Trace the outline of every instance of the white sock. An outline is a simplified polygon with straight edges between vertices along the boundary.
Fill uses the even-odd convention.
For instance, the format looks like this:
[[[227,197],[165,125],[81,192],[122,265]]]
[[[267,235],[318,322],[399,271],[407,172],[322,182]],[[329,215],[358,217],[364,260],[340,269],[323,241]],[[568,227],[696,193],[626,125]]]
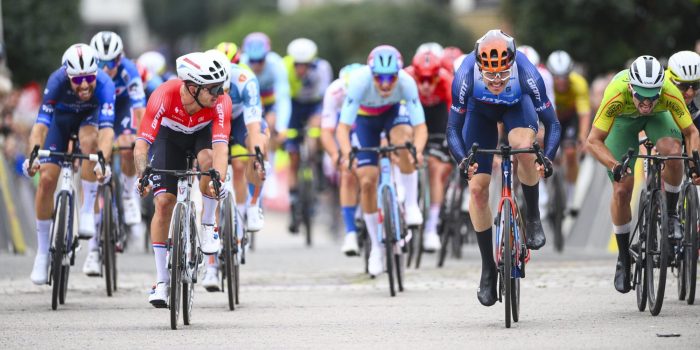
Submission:
[[[49,250],[49,237],[52,221],[53,220],[38,220],[37,218],[36,223],[37,244],[38,243],[37,249],[37,253],[42,254],[48,254]]]
[[[206,256],[205,255],[205,260],[207,269],[211,271],[212,269],[215,273],[218,269],[218,253],[210,255]]]
[[[156,266],[157,282],[170,283],[170,278],[167,266],[167,251],[165,243],[160,242],[153,242],[153,248]]]
[[[85,180],[81,180],[82,184],[83,194],[83,204],[81,209],[81,213],[90,213],[87,215],[91,215],[94,211],[94,206],[97,193],[98,186],[98,182],[90,182]]]
[[[408,174],[401,174],[401,181],[405,189],[405,206],[418,206],[418,182],[417,171],[414,171]]]
[[[216,209],[218,202],[216,199],[211,198],[207,196],[202,195],[202,208],[203,206],[202,214],[202,218],[201,222],[205,225],[214,225],[216,221],[215,219],[216,213]]]
[[[247,208],[246,204],[237,204],[236,206],[238,213],[237,217],[236,215],[236,220],[239,220],[237,227],[237,233],[238,239],[242,239],[243,237],[243,222],[240,222],[245,219],[246,212],[246,208]]]
[[[102,219],[101,215],[99,213],[95,213],[94,216],[95,223],[96,229],[96,234],[89,240],[88,245],[88,252],[97,251],[99,248],[98,235],[100,235],[100,230],[99,230]]]
[[[440,211],[440,204],[436,204],[432,203],[430,207],[429,215],[428,220],[426,223],[426,233],[436,233],[437,231],[437,227],[439,219]]]
[[[379,222],[379,216],[378,212],[370,214],[363,214],[368,234],[372,243],[372,249],[376,248],[379,249],[380,243],[378,238],[377,233]]]
[[[566,185],[566,204],[569,209],[572,206],[574,198],[575,190],[575,183],[566,182],[565,187]]]
[[[123,185],[123,188],[124,198],[131,198],[136,192],[136,186],[137,178],[134,174],[134,176],[129,176],[125,175],[122,173],[120,177]]]
[[[398,202],[403,203],[404,203],[405,197],[405,188],[404,183],[402,180],[402,175],[400,169],[398,165],[394,164],[392,170],[393,168],[393,175],[395,180],[397,197]]]

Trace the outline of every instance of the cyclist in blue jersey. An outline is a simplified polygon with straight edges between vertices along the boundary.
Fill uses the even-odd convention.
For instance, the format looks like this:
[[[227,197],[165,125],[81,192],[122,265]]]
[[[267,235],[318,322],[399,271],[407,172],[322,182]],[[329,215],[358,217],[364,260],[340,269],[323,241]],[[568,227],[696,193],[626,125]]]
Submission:
[[[140,55],[137,60],[137,64],[144,67],[149,73],[149,78],[145,80],[141,77],[144,82],[144,89],[148,98],[155,89],[161,84],[170,78],[176,77],[166,72],[167,68],[167,63],[165,57],[159,51],[147,51]]]
[[[493,255],[492,231],[493,217],[488,203],[493,156],[481,154],[476,155],[476,164],[469,166],[465,162],[471,145],[476,142],[483,148],[492,149],[498,146],[498,122],[503,122],[510,146],[514,148],[527,148],[533,146],[538,128],[538,118],[545,126],[545,148],[546,161],[554,158],[559,144],[560,127],[540,73],[524,54],[516,54],[514,39],[499,29],[489,31],[476,42],[475,50],[466,57],[456,72],[452,88],[452,101],[446,133],[450,150],[462,169],[468,171],[470,198],[470,216],[477,235],[478,244],[482,259],[482,269],[480,285],[477,295],[480,302],[487,307],[496,303],[497,270]],[[544,166],[535,164],[535,154],[517,154],[518,174],[528,211],[525,219],[527,248],[539,250],[545,243],[545,236],[540,220],[538,205],[538,179],[544,175]]]
[[[146,97],[140,75],[136,66],[133,62],[124,56],[122,40],[118,34],[110,31],[104,31],[96,33],[92,38],[90,44],[97,54],[98,62],[98,67],[110,76],[115,86],[115,103],[114,110],[115,116],[114,131],[119,147],[130,147],[135,140],[136,127],[140,121],[145,111]],[[136,176],[133,158],[133,150],[120,150],[120,179],[123,191],[122,195],[124,211],[124,222],[128,225],[134,225],[141,222],[140,199],[136,192]],[[101,264],[99,260],[99,240],[95,235],[88,243],[88,253],[82,271],[89,276],[101,276]]]
[[[265,133],[267,125],[262,118],[262,109],[257,78],[251,71],[231,62],[227,55],[217,49],[213,49],[206,52],[217,58],[221,65],[226,68],[229,81],[224,83],[224,90],[230,97],[232,102],[231,125],[231,137],[234,144],[247,148],[247,153],[253,154],[257,146],[265,155],[269,136]],[[254,232],[261,230],[264,222],[260,200],[265,175],[262,168],[252,160],[248,160],[245,169],[245,177],[234,172],[234,189],[236,193],[236,206],[241,216],[245,218],[247,230]],[[218,259],[215,254],[207,258],[207,269],[201,284],[210,292],[219,291],[220,285],[218,270]],[[248,187],[245,186],[245,179],[248,179]],[[237,233],[241,239],[242,231]]]
[[[90,46],[80,43],[69,47],[62,57],[62,66],[52,73],[47,82],[37,120],[31,131],[29,145],[38,145],[45,149],[60,152],[66,152],[71,134],[78,133],[81,153],[95,153],[98,149],[103,151],[106,159],[110,159],[114,134],[113,130],[114,114],[115,88],[111,78],[105,73],[98,69],[97,53]],[[43,284],[47,282],[49,243],[49,233],[52,221],[53,205],[53,197],[60,170],[58,158],[50,157],[29,164],[29,159],[25,160],[22,171],[31,178],[39,170],[40,176],[35,205],[38,248],[30,280],[36,284]],[[91,238],[95,235],[95,225],[94,208],[98,185],[97,180],[102,180],[110,174],[104,173],[98,163],[83,161],[81,170],[83,201],[79,217],[78,234],[82,239]]]
[[[420,165],[423,160],[423,151],[428,137],[424,113],[419,97],[415,80],[404,70],[401,55],[393,46],[381,45],[372,50],[368,58],[368,65],[353,72],[347,87],[347,93],[341,110],[340,121],[336,133],[341,153],[343,166],[347,168],[351,149],[350,132],[355,124],[355,137],[360,147],[376,147],[380,145],[382,131],[385,131],[391,144],[402,145],[409,141],[414,143],[417,153],[417,160]],[[369,236],[372,242],[368,268],[371,275],[379,275],[383,269],[383,251],[377,236],[379,219],[376,190],[379,176],[378,157],[375,153],[361,152],[357,157],[357,174],[361,191],[361,205]],[[418,204],[418,181],[416,167],[407,149],[399,152],[399,167],[401,173],[396,180],[404,185],[405,191],[405,223],[410,226],[422,224],[423,220]],[[407,114],[399,113],[404,107]]]
[[[300,164],[300,148],[305,136],[303,132],[306,126],[311,135],[315,135],[316,131],[320,131],[322,101],[325,91],[331,83],[333,76],[332,68],[327,60],[317,57],[317,46],[312,40],[305,38],[297,38],[290,42],[287,49],[288,54],[283,59],[289,79],[292,99],[292,106],[290,119],[284,120],[281,115],[277,120],[276,130],[280,133],[280,138],[285,140],[285,148],[290,155],[290,170],[288,178],[291,220],[289,231],[297,234],[300,220],[295,214],[299,212],[296,208],[299,204],[299,194],[297,186],[297,174]],[[316,136],[312,136],[310,150],[320,150],[320,145]],[[319,166],[321,157],[316,157],[317,162],[314,166]]]
[[[239,61],[250,68],[255,74],[258,80],[260,89],[260,96],[263,108],[263,117],[269,125],[275,127],[267,133],[271,135],[270,149],[275,150],[281,142],[276,136],[281,133],[283,135],[286,128],[278,130],[276,119],[289,120],[291,113],[291,104],[290,89],[287,72],[282,59],[279,54],[272,52],[269,37],[262,32],[255,32],[247,35],[244,39],[242,46],[242,54]],[[268,185],[267,189],[271,193],[275,192],[276,184],[274,175],[274,152],[270,152],[269,161],[272,165],[268,171],[267,181]]]
[[[159,85],[161,85],[163,82],[162,78],[157,74],[151,71],[146,67],[137,61],[136,66],[142,81],[143,86],[146,97],[146,101]]]

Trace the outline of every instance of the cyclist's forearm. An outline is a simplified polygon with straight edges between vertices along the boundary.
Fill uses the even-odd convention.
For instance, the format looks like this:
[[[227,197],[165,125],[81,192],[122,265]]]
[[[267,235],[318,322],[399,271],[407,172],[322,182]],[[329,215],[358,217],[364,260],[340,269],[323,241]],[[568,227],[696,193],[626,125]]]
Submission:
[[[98,133],[98,149],[101,150],[106,161],[109,161],[111,158],[114,140],[114,130],[111,128],[101,128]]]
[[[590,115],[586,113],[580,113],[578,114],[579,124],[579,140],[585,140],[588,135],[591,126]]]
[[[349,136],[350,130],[350,126],[341,122],[337,127],[336,133],[336,137],[342,154],[346,156],[350,153],[351,149],[351,145]]]
[[[333,129],[325,128],[321,130],[320,140],[323,147],[326,152],[331,156],[337,155],[339,151],[338,147],[333,134]]]
[[[43,124],[37,123],[32,127],[29,140],[29,145],[28,143],[29,148],[28,152],[30,152],[34,145],[38,145],[42,148],[48,132],[48,127]]]
[[[212,145],[212,151],[213,157],[212,166],[220,175],[223,180],[226,174],[228,163],[229,156],[228,153],[229,151],[228,144],[224,142],[217,142]]]
[[[138,176],[142,175],[148,165],[148,154],[150,146],[145,140],[137,139],[135,143],[134,154],[133,153],[135,167],[137,172]]]
[[[146,109],[144,108],[137,108],[133,110],[133,113],[134,123],[137,127],[141,125],[141,121],[145,113]]]
[[[608,169],[612,169],[618,162],[616,158],[612,154],[609,149],[605,146],[604,141],[598,138],[590,137],[593,135],[589,135],[587,142],[587,149],[589,153]],[[596,133],[597,129],[593,129],[591,134]]]
[[[692,154],[692,150],[699,150],[700,144],[700,136],[698,135],[698,131],[694,124],[691,124],[690,126],[682,130],[682,133],[684,137],[686,149],[687,149],[689,154]]]
[[[428,136],[427,125],[424,123],[414,126],[414,145],[416,148],[417,153],[422,153],[425,148],[427,142]]]

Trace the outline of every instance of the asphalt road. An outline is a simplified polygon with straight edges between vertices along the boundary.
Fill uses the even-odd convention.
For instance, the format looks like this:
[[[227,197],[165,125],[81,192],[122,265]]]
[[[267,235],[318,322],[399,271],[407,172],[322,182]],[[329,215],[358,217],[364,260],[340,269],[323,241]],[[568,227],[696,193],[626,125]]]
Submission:
[[[613,289],[614,256],[602,251],[567,251],[563,256],[552,253],[550,245],[535,254],[528,267],[528,274],[521,284],[521,320],[510,329],[504,328],[504,306],[500,303],[488,308],[477,303],[476,295],[480,266],[476,246],[465,246],[463,260],[449,259],[443,269],[435,268],[435,256],[428,256],[420,270],[407,270],[406,291],[393,298],[389,296],[386,274],[372,280],[364,274],[361,259],[342,256],[339,251],[340,242],[330,238],[323,222],[317,226],[316,245],[312,248],[303,247],[302,237],[290,235],[283,230],[287,219],[279,214],[267,213],[266,229],[258,236],[258,248],[242,268],[241,304],[234,312],[229,311],[224,293],[208,293],[199,286],[196,293],[192,325],[170,330],[168,309],[153,309],[147,302],[147,292],[155,278],[153,256],[140,251],[132,251],[119,256],[120,288],[112,298],[106,296],[103,279],[82,276],[81,269],[86,251],[82,250],[72,271],[67,302],[56,311],[50,310],[50,286],[33,286],[29,280],[33,256],[0,255],[0,348],[187,348],[303,348],[462,349],[473,346],[484,348],[627,348],[642,349],[651,348],[700,349],[700,308],[677,300],[675,278],[670,278],[662,313],[656,317],[637,311],[634,293],[622,295]],[[679,334],[675,337],[659,337],[667,334]]]

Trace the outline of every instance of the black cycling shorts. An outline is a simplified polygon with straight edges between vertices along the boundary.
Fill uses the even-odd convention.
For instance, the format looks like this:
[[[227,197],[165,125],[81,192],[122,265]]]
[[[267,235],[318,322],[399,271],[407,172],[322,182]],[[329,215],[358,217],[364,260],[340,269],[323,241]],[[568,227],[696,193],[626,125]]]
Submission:
[[[451,159],[445,135],[446,135],[446,131],[448,112],[446,104],[444,102],[433,106],[426,107],[424,106],[425,118],[429,136],[426,149],[429,155],[437,158],[444,162],[451,162]]]
[[[166,127],[161,127],[157,136],[152,145],[151,152],[152,156],[151,167],[156,169],[179,170],[186,170],[187,164],[187,159],[186,155],[189,151],[195,158],[203,149],[211,149],[212,139],[211,125],[191,134],[185,134],[181,132],[174,131]],[[155,174],[150,176],[153,184],[154,197],[165,192],[177,195],[177,177],[166,175]]]

